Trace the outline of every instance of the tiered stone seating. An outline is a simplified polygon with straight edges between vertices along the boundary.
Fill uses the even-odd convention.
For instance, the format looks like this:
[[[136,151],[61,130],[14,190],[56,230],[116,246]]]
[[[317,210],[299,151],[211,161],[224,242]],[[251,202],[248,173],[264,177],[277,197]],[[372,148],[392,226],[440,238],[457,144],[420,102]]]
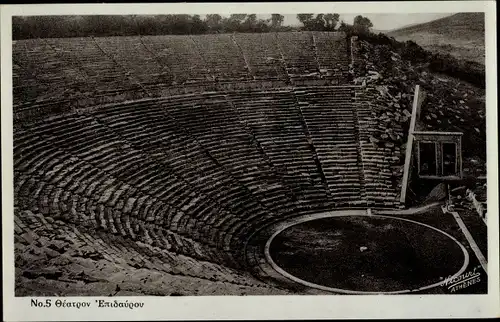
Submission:
[[[61,39],[58,43],[58,45],[76,55],[81,68],[86,71],[87,78],[91,84],[96,86],[95,90],[98,95],[109,95],[113,93],[117,93],[127,91],[140,91],[141,89],[137,83],[131,80],[127,74],[128,71],[124,69],[103,51],[92,38],[79,38],[77,39]]]
[[[226,81],[248,80],[251,79],[250,71],[246,65],[245,58],[240,50],[229,34],[225,34],[215,35],[209,34],[207,35],[195,35],[191,37],[196,44],[204,60],[211,70],[217,80]]]
[[[370,138],[373,134],[377,134],[386,130],[378,121],[377,116],[377,112],[384,109],[384,106],[373,103],[377,94],[375,90],[369,88],[356,90],[356,108],[359,125],[359,140],[361,147],[361,154],[364,167],[364,171],[366,195],[369,205],[375,206],[392,207],[399,206],[396,183],[392,171],[391,166],[397,164],[399,159],[400,151],[398,147],[391,143],[377,142],[371,141]]]
[[[320,72],[323,78],[333,79],[337,79],[345,83],[347,75],[348,75],[350,59],[348,51],[347,40],[345,34],[333,32],[315,32],[313,35],[315,42]]]
[[[331,193],[333,198],[339,205],[350,206],[362,206],[367,204],[364,198],[363,177],[360,173],[362,165],[359,161],[358,154],[357,128],[355,122],[355,111],[352,101],[352,88],[328,87],[326,88],[303,88],[294,90],[298,103],[301,109],[313,142]]]
[[[27,146],[15,163],[16,169],[33,173],[58,175],[50,168],[69,157],[71,169],[81,168],[85,175],[82,179],[90,186],[81,185],[78,191],[88,196],[104,194],[102,202],[113,200],[113,205],[133,187],[167,204],[174,204],[178,207],[169,217],[168,223],[177,231],[198,236],[207,236],[209,228],[199,229],[200,223],[207,223],[215,227],[234,227],[229,223],[246,218],[248,222],[239,223],[241,229],[250,229],[252,219],[270,217],[312,207],[316,208],[334,201],[340,206],[357,206],[363,202],[366,192],[372,205],[393,206],[394,190],[391,186],[391,162],[395,159],[393,150],[385,148],[375,149],[368,137],[375,127],[371,115],[372,107],[360,105],[355,108],[351,101],[351,88],[327,87],[267,92],[235,92],[227,95],[215,94],[193,94],[165,99],[115,105],[111,108],[98,109],[91,114],[56,117],[35,127],[30,142],[20,142],[19,148]],[[233,240],[224,233],[212,242],[227,245]],[[68,179],[64,170],[58,180]],[[47,140],[52,143],[49,148],[43,143]],[[183,231],[188,223],[191,230]],[[187,215],[176,215],[175,211]],[[246,208],[235,206],[245,204]],[[358,135],[361,143],[358,147]]]
[[[13,96],[14,102],[24,102],[25,104],[29,104],[35,101],[39,94],[43,89],[39,87],[34,76],[30,72],[30,68],[27,66],[21,66],[22,62],[19,62],[19,58],[16,57],[13,61],[12,67],[13,79]],[[13,52],[15,48],[13,44]]]
[[[277,168],[287,185],[291,187],[299,203],[299,207],[319,209],[328,199],[321,177],[321,171],[315,163],[312,148],[308,141],[300,112],[296,105],[295,98],[292,91],[283,91],[265,92],[255,91],[246,93],[240,92],[228,95],[230,102],[237,110],[242,119],[252,130],[253,134],[272,164]]]
[[[69,95],[73,90],[80,97],[84,97],[93,94],[98,81],[98,79],[89,77],[88,71],[81,64],[78,58],[78,52],[73,49],[73,42],[70,42],[66,39],[58,39],[48,38],[50,39],[39,40],[45,42],[46,50],[53,53],[54,61],[58,61],[60,65],[59,64],[53,73],[64,74],[67,83],[61,83],[61,88],[64,88],[64,96],[67,98],[75,98]],[[70,93],[67,92],[69,89]]]
[[[173,82],[173,76],[169,66],[164,65],[156,58],[156,54],[144,44],[141,37],[100,37],[95,39],[101,48],[112,57],[118,64],[122,66],[145,87],[168,86]]]
[[[227,267],[208,262],[200,261],[189,257],[138,241],[131,242],[120,236],[114,236],[80,226],[45,215],[36,210],[24,209],[15,209],[15,234],[16,248],[34,261],[39,263],[48,259],[43,256],[37,256],[36,254],[49,254],[49,259],[62,255],[67,257],[82,257],[91,258],[95,260],[104,259],[121,267],[146,268],[169,274],[205,279],[209,281],[218,281],[237,285],[259,287],[267,287],[264,283],[258,281],[246,274]]]
[[[95,200],[76,191],[70,191],[51,183],[41,176],[26,175],[21,173],[17,178],[20,186],[16,188],[19,198],[39,198],[23,202],[22,208],[39,211],[46,216],[82,226],[93,230],[98,229],[131,240],[157,246],[176,253],[183,253],[200,260],[217,261],[217,255],[206,245],[187,237],[149,222],[144,222],[137,218],[122,213],[113,206],[103,204],[100,200]]]
[[[277,214],[285,214],[293,211],[293,205],[290,200],[289,196],[292,192],[280,181],[278,174],[254,140],[254,138],[224,96],[217,94],[203,94],[197,99],[192,97],[183,101],[172,102],[163,104],[171,116],[200,142],[203,146],[219,164],[242,184],[268,209]]]
[[[247,62],[250,64],[254,78],[258,80],[266,80],[273,79],[286,80],[287,78],[285,61],[284,62],[278,47],[275,34],[269,33],[250,33],[246,34],[235,34],[235,38],[241,48],[247,59]]]
[[[143,43],[155,53],[159,61],[163,65],[169,67],[173,74],[174,80],[174,84],[183,84],[187,83],[213,81],[213,74],[209,67],[204,60],[204,58],[198,49],[192,38],[187,36],[142,36]]]
[[[142,238],[151,241],[147,236],[154,236],[149,229],[167,229],[187,238],[193,237],[213,246],[223,243],[219,240],[207,240],[217,235],[200,233],[190,229],[189,223],[199,228],[210,224],[196,224],[195,209],[205,208],[209,209],[216,208],[206,200],[200,192],[195,192],[182,181],[162,170],[160,165],[147,159],[136,150],[117,139],[115,135],[104,129],[88,117],[80,117],[73,120],[65,118],[63,122],[29,130],[44,141],[34,140],[17,144],[15,152],[17,163],[16,168],[30,176],[41,176],[37,181],[46,182],[45,187],[54,186],[47,194],[34,196],[34,202],[42,202],[44,213],[52,211],[51,201],[57,203],[58,195],[53,195],[54,191],[68,192],[84,199],[88,206],[77,210],[77,214],[88,212],[90,207],[97,209],[95,217],[100,228],[135,239],[142,233]],[[180,252],[186,252],[191,255],[195,252],[189,250],[189,243],[182,243],[176,248]],[[205,254],[204,260],[217,260],[217,256],[210,257]],[[136,171],[140,168],[145,171]]]
[[[341,33],[300,32],[296,33],[241,34],[231,35],[226,34],[187,36],[158,36],[37,39],[13,41],[14,104],[17,119],[37,117],[88,106],[171,95],[172,91],[179,94],[198,92],[214,86],[239,82],[240,86],[255,87],[250,81],[280,81],[284,84],[290,80],[297,82],[331,78],[343,82],[338,64],[346,59],[344,49],[347,45]],[[34,113],[23,113],[32,109]]]
[[[14,146],[14,189],[16,213],[16,246],[28,248],[27,233],[49,241],[66,236],[75,244],[92,250],[92,255],[118,264],[243,285],[261,285],[250,277],[237,273],[247,268],[246,243],[253,234],[269,224],[293,216],[339,208],[398,206],[392,166],[396,163],[399,147],[373,141],[373,135],[384,129],[376,116],[384,107],[373,91],[351,86],[326,86],[336,78],[342,83],[348,62],[347,45],[343,34],[303,32],[299,33],[103,38],[30,40],[14,43],[14,102],[21,115],[15,119]]]
[[[26,69],[21,66],[20,65],[19,61],[13,61],[12,66],[13,88],[13,95],[14,101],[19,102],[24,100],[28,102],[36,99],[36,88],[31,88],[29,83],[31,78],[31,82],[33,85],[35,80],[31,77],[30,77]],[[15,49],[15,41],[12,48]],[[26,83],[22,82],[26,79]]]
[[[61,59],[60,55],[49,46],[45,40],[36,40],[31,39],[27,40],[19,41],[14,42],[12,47],[13,53],[13,76],[14,102],[31,102],[32,104],[50,100],[58,100],[79,95],[88,86],[85,79],[78,70]]]
[[[292,33],[285,32],[281,33],[276,33],[278,45],[286,63],[287,68],[287,72],[292,80],[297,79],[318,78],[320,77],[319,70],[313,38],[313,33],[309,32],[300,32]]]
[[[159,162],[166,165],[177,175],[211,199],[214,204],[211,208],[201,209],[198,215],[204,222],[213,223],[214,219],[209,216],[216,216],[227,222],[233,219],[239,218],[238,226],[248,224],[254,219],[258,221],[270,216],[237,180],[229,175],[197,140],[184,131],[166,111],[161,105],[168,103],[157,102],[145,103],[139,104],[128,104],[109,110],[98,112],[97,117],[104,122],[134,147],[146,152]],[[239,205],[245,205],[244,209]],[[184,103],[187,98],[183,98]]]

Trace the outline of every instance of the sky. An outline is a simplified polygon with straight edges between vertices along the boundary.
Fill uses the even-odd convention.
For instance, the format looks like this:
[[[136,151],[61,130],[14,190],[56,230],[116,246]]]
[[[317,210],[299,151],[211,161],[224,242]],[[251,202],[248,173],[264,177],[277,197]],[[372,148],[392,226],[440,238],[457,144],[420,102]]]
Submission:
[[[422,13],[400,14],[365,14],[361,13],[361,15],[369,18],[373,24],[373,29],[380,30],[390,30],[400,28],[412,24],[423,23],[454,14],[452,13]],[[300,22],[296,18],[296,14],[284,14],[284,25],[300,25]],[[348,23],[352,24],[354,17],[358,14],[340,14],[340,20],[343,20]],[[270,15],[257,15],[260,19],[269,18]]]

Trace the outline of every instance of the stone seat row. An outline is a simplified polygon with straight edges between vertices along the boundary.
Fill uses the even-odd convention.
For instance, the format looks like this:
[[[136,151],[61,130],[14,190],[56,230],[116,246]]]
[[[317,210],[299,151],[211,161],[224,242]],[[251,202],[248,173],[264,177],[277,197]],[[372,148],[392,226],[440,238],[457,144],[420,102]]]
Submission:
[[[41,192],[41,197],[37,198],[33,201],[33,195],[29,194],[30,200],[36,204],[37,199],[39,203],[36,207],[44,213],[48,214],[60,211],[62,216],[72,213],[75,216],[85,216],[76,222],[84,223],[93,222],[102,228],[110,231],[114,234],[131,237],[133,239],[137,239],[134,235],[133,227],[136,227],[135,234],[139,234],[142,231],[137,231],[138,226],[144,230],[144,227],[156,227],[156,229],[166,229],[160,222],[149,222],[137,224],[137,218],[129,215],[121,215],[121,211],[109,207],[102,204],[95,206],[95,202],[90,199],[82,198],[88,201],[80,204],[80,206],[75,206],[74,201],[74,197],[71,202],[73,206],[67,204],[64,197],[60,198],[56,196],[61,194],[68,195],[62,189],[54,189],[52,193],[47,191],[47,187],[52,185],[47,184],[44,191]],[[200,238],[205,239],[211,238],[214,247],[222,243],[216,240],[217,236],[222,236],[226,242],[230,242],[231,237],[228,235],[224,237],[223,231],[235,230],[236,224],[243,224],[242,220],[232,220],[232,225],[223,224],[212,225],[200,222],[182,215],[182,216],[174,216],[166,228],[169,230],[190,238],[199,236],[202,229],[206,230],[205,236]],[[28,180],[25,178],[19,181],[21,185],[26,181],[34,183],[32,178]],[[154,232],[145,230],[144,233],[148,236],[155,236]],[[201,227],[197,230],[190,230],[189,225],[193,227],[197,225]],[[24,191],[27,189],[22,187],[15,190]],[[19,192],[19,198],[23,198],[24,194]],[[189,246],[190,240],[183,243]],[[173,246],[179,249],[185,246]],[[62,202],[61,206],[56,205],[58,202]],[[193,256],[188,250],[187,254]],[[58,191],[54,196],[54,190]],[[211,232],[206,231],[209,227]],[[81,201],[81,197],[76,199]],[[75,217],[71,220],[75,221]]]
[[[33,245],[33,241],[40,246],[50,246],[53,240],[65,243],[75,248],[77,256],[86,256],[77,249],[89,249],[100,254],[104,258],[117,264],[127,264],[137,268],[145,267],[172,274],[194,277],[243,285],[265,286],[263,284],[241,273],[230,268],[202,261],[164,250],[156,246],[147,244],[140,241],[131,242],[118,236],[112,237],[99,231],[93,232],[83,227],[78,227],[61,221],[46,217],[35,211],[27,210],[16,210],[15,215],[15,240],[17,245]],[[52,240],[45,237],[50,235]]]
[[[159,83],[165,86],[187,82],[191,80],[240,79],[251,79],[247,73],[259,74],[259,62],[269,63],[267,52],[271,50],[271,56],[281,60],[279,44],[283,44],[295,53],[290,59],[294,61],[304,62],[298,55],[296,43],[302,48],[310,52],[307,62],[315,62],[311,35],[282,35],[266,34],[258,36],[262,45],[266,47],[263,55],[255,57],[251,49],[256,48],[254,39],[249,35],[208,35],[197,37],[149,36],[145,37],[49,39],[45,40],[17,41],[13,46],[14,54],[22,63],[22,69],[36,68],[38,77],[48,75],[48,84],[53,86],[58,78],[68,86],[78,80],[77,87],[83,92],[92,92],[96,89],[130,90],[137,87],[136,81],[141,87],[155,86]],[[321,48],[334,48],[339,61],[344,61],[348,56],[344,49],[346,41],[341,39],[332,40],[329,35],[323,35],[318,43]],[[22,83],[26,83],[33,75],[22,73],[15,76],[24,75]],[[295,68],[298,64],[285,62],[284,66]],[[53,95],[57,95],[62,91],[54,91]],[[280,79],[285,73],[278,72]],[[24,98],[20,95],[18,105]],[[280,50],[288,54],[290,50]],[[224,53],[224,60],[219,56]],[[275,63],[272,68],[278,69]],[[327,70],[333,67],[325,66]],[[266,73],[260,73],[264,78]]]
[[[91,162],[95,165],[99,164],[101,169],[106,172],[119,173],[124,171],[129,160],[134,160],[131,168],[138,168],[145,164],[142,149],[131,149],[131,143],[134,137],[133,130],[133,126],[127,127],[132,131],[128,137],[123,137],[123,132],[117,138],[111,130],[116,131],[120,131],[124,124],[123,123],[114,127],[108,123],[104,128],[100,123],[103,119],[106,123],[110,120],[99,114],[95,119],[79,118],[71,126],[78,125],[74,131],[75,135],[65,135],[69,133],[69,128],[62,124],[56,124],[56,128],[50,128],[44,133],[43,131],[39,134],[47,136],[50,131],[50,137],[55,135],[60,137],[56,140],[52,138],[52,142],[71,150],[71,153],[75,153],[86,162]],[[244,173],[238,173],[228,156],[215,150],[211,150],[212,154],[225,159],[228,166],[235,171],[232,173],[240,179]],[[155,118],[161,117],[162,114],[150,106],[141,108],[145,115]],[[198,143],[208,149],[216,149],[218,145],[206,144],[215,138],[206,136]],[[88,138],[89,146],[91,150],[86,152],[84,146],[79,147],[79,143],[75,146],[73,146],[75,142],[83,142],[83,138]],[[281,197],[284,194],[277,194],[262,201],[272,203]],[[138,125],[137,130],[146,132],[151,128],[144,119],[144,126]],[[242,169],[249,168],[245,164],[246,153],[241,154]],[[233,146],[227,145],[227,152],[233,151],[239,147],[235,141]],[[150,179],[149,185],[145,187],[147,191],[154,189],[154,184],[155,180]],[[228,120],[225,118],[214,118],[214,124],[219,124]],[[114,139],[100,146],[98,139],[100,136],[106,141],[114,137]],[[230,126],[229,128],[237,135],[242,134],[240,129]],[[253,164],[262,157],[261,156],[246,160]],[[184,167],[186,163],[181,162],[175,166],[179,169]],[[262,176],[259,170],[252,179],[258,179]],[[166,195],[169,199],[178,200],[176,195]],[[119,113],[115,113],[114,119],[119,120],[119,115],[123,110]],[[109,155],[118,154],[122,156],[118,159]],[[164,133],[163,130],[158,129],[154,134]],[[154,114],[148,114],[149,109],[155,110]],[[280,204],[275,204],[272,208],[278,208]],[[160,157],[163,154],[158,153],[153,155]],[[179,139],[178,146],[184,141]],[[171,141],[170,138],[165,137],[165,140]],[[285,117],[287,114],[283,112],[282,116]],[[216,102],[221,105],[222,100]],[[311,192],[311,196],[318,195]],[[248,137],[246,134],[240,138]],[[119,139],[119,144],[114,140]],[[264,190],[267,195],[269,190]],[[256,189],[254,193],[260,193]],[[297,118],[290,119],[297,121]],[[144,133],[145,138],[149,137]],[[167,113],[171,109],[166,109]],[[148,161],[152,161],[149,156]],[[131,124],[134,122],[130,119]],[[134,114],[130,111],[130,115]],[[228,134],[232,132],[224,132]],[[130,151],[125,153],[122,151]]]
[[[90,181],[93,183],[91,184],[95,186],[97,185],[95,179],[91,178]],[[92,191],[94,190],[90,190],[89,189],[88,194],[92,195]],[[173,199],[176,200],[173,198],[174,196],[170,197],[169,198],[169,199]]]
[[[214,132],[213,128],[210,128],[210,134],[208,134],[206,129],[200,128],[198,124],[192,125],[186,122],[186,127],[192,128],[196,128],[195,135],[200,135],[204,146],[215,149],[218,146],[217,151],[213,151],[214,155],[216,154],[230,162],[228,166],[234,169],[234,165],[239,163],[235,157],[239,154],[241,157],[241,166],[242,171],[250,165],[254,166],[254,165],[262,162],[266,165],[265,155],[262,155],[251,142],[247,141],[246,148],[240,145],[251,138],[247,133],[242,132],[241,125],[235,127],[235,123],[237,122],[238,116],[234,115],[234,111],[228,111],[229,106],[224,103],[224,104],[214,111],[214,114],[210,114],[210,118],[209,122],[221,130],[222,125],[226,124],[227,128],[220,134],[225,136],[217,139],[213,136]],[[249,173],[255,173],[255,179],[262,177],[257,174],[262,170],[256,170]],[[230,124],[228,124],[228,115],[230,115],[233,114],[232,118],[235,120]],[[215,143],[216,141],[213,140],[219,140],[220,145],[211,145],[208,141]],[[229,154],[221,153],[221,145]],[[225,110],[226,113],[220,117],[215,116]],[[246,172],[232,172],[238,176]],[[245,163],[245,159],[253,161]],[[228,140],[233,136],[235,140]],[[251,160],[248,158],[252,155],[254,155]],[[185,116],[179,115],[177,116],[181,118]],[[267,164],[264,168],[269,167]],[[270,169],[272,172],[272,165]]]
[[[311,178],[320,178],[319,168],[314,164],[313,153],[306,139],[305,129],[301,123],[299,110],[296,108],[293,93],[285,92],[278,95],[266,96],[256,92],[254,98],[247,94],[244,98],[249,100],[247,102],[239,97],[230,99],[232,103],[253,130],[257,139],[262,145],[264,150],[274,165],[286,169],[285,180],[292,186],[298,185],[303,189],[310,187],[303,196],[312,200],[318,197],[324,198],[326,192],[319,186],[311,186]],[[267,117],[260,116],[254,121],[253,115],[263,115]],[[275,124],[280,126],[275,128]],[[289,171],[294,168],[294,172]],[[297,173],[304,175],[295,175]]]

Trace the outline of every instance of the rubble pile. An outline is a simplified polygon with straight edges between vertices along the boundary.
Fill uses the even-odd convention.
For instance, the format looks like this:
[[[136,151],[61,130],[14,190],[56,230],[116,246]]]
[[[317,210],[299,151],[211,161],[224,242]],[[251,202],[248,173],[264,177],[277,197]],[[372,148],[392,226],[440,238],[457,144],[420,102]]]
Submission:
[[[399,192],[402,170],[401,164],[404,164],[404,150],[401,150],[400,143],[395,143],[402,139],[402,127],[394,116],[399,120],[403,117],[401,112],[394,105],[389,97],[381,94],[377,88],[369,87],[363,87],[356,90],[356,98],[360,108],[367,107],[371,114],[371,118],[369,118],[368,125],[366,129],[369,134],[368,140],[377,155],[381,155],[384,159],[383,163],[388,165],[387,171],[391,172],[391,176],[392,188]]]
[[[421,110],[418,126],[419,130],[442,131],[458,131],[464,133],[462,144],[464,160],[464,174],[478,176],[485,173],[486,138],[485,103],[485,90],[474,86],[466,82],[443,75],[430,72],[428,68],[429,62],[415,64],[403,59],[399,53],[388,45],[372,44],[363,40],[352,42],[353,63],[350,68],[355,84],[367,86],[371,101],[379,107],[374,110],[374,117],[377,121],[377,129],[370,140],[375,144],[401,147],[399,165],[404,164],[404,154],[411,114],[415,85],[419,85],[426,95]]]
[[[477,181],[475,182],[471,183],[455,188],[451,190],[451,203],[454,208],[465,212],[474,216],[478,216],[486,220],[487,216],[487,182]]]

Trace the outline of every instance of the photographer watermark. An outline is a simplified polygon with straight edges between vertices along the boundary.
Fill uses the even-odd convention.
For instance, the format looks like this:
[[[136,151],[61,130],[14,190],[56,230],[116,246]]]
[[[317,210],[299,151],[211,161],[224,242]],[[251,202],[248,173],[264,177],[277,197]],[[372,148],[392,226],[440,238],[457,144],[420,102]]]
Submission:
[[[441,286],[446,287],[452,293],[465,288],[469,287],[478,283],[481,281],[481,273],[478,269],[478,267],[476,267],[472,270],[455,277],[449,276],[441,283]]]

